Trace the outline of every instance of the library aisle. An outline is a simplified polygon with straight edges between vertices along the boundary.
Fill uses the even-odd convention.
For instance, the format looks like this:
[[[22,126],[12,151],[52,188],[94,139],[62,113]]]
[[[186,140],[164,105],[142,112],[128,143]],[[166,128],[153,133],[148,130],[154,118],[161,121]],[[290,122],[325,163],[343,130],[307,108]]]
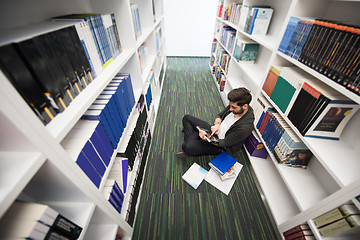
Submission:
[[[209,58],[189,58],[167,57],[167,69],[151,147],[135,224],[132,239],[245,239],[268,240],[281,238],[273,226],[255,182],[250,163],[244,150],[240,151],[236,159],[244,165],[228,197],[204,180],[196,191],[181,178],[192,163],[196,162],[207,170],[211,169],[207,163],[213,158],[212,156],[192,157],[186,159],[176,158],[176,152],[180,151],[183,138],[181,119],[186,112],[210,122],[214,120],[215,115],[223,108],[223,104],[209,69]]]

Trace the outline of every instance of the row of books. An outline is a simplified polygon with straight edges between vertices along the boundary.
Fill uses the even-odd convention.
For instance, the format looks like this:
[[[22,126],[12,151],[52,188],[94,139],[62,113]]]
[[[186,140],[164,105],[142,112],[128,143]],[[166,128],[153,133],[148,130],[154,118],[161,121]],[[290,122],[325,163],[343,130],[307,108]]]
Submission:
[[[255,62],[259,47],[259,44],[252,40],[239,37],[237,37],[235,43],[235,45],[233,53],[234,58],[240,63],[253,63]]]
[[[225,11],[223,11],[222,16],[220,16],[223,20],[228,21],[236,25],[240,24],[239,23],[240,17],[240,13],[242,5],[241,3],[231,3],[233,4],[229,4],[228,7],[225,8]]]
[[[135,174],[134,183],[131,187],[130,196],[130,200],[129,202],[130,206],[127,211],[126,213],[125,220],[132,226],[133,226],[136,214],[136,207],[140,192],[142,182],[143,182],[144,173],[147,161],[147,159],[149,152],[151,141],[151,136],[150,129],[146,128],[143,135],[143,140],[139,148],[139,153],[138,151],[139,159],[139,164],[136,170]]]
[[[354,102],[327,85],[318,80],[296,67],[284,67],[272,66],[269,71],[262,88],[265,93],[279,108],[282,113],[287,117],[303,136],[331,139],[338,140],[342,131],[347,123],[360,107]]]
[[[71,240],[78,239],[82,231],[82,227],[81,227],[47,205],[33,202],[25,202],[16,200],[2,217],[0,221],[0,239],[56,239]]]
[[[218,63],[218,64],[221,68],[225,74],[226,75],[227,75],[230,62],[231,58],[231,57],[226,50],[225,50],[221,47],[217,49],[216,55],[216,59]]]
[[[273,9],[269,6],[261,5],[246,5],[239,3],[234,3],[227,5],[229,6],[224,6],[224,2],[220,2],[218,6],[217,12],[217,16],[221,18],[226,21],[229,21],[237,25],[239,30],[252,35],[266,35],[270,22],[273,13]]]
[[[55,21],[61,21],[74,22],[75,27],[79,36],[89,62],[94,74],[99,75],[104,68],[117,56],[121,53],[122,50],[114,14],[71,14],[51,18]]]
[[[127,124],[128,119],[130,115],[135,104],[135,99],[130,74],[118,73],[113,79],[83,115],[81,119],[90,120],[95,120],[100,121],[104,128],[114,149],[116,149],[123,132]]]
[[[294,227],[282,233],[285,239],[286,240],[314,240],[316,239],[308,224],[301,224],[299,225]]]
[[[93,81],[93,73],[78,35],[74,26],[63,27],[63,23],[51,23],[46,23],[27,29],[23,29],[24,34],[20,37],[11,37],[11,43],[6,42],[0,49],[0,68],[8,79],[42,122],[46,125],[59,113],[63,112],[77,95]]]
[[[360,31],[359,27],[345,24],[328,20],[296,17],[291,16],[278,50],[306,65],[324,75],[333,81],[360,95],[359,87],[360,79],[360,62],[359,58],[360,54]]]
[[[229,52],[233,52],[236,35],[236,30],[230,27],[224,26],[221,30],[221,40],[220,40],[222,44]]]
[[[128,161],[129,169],[132,170],[136,159],[139,153],[140,146],[142,146],[144,142],[144,137],[143,139],[144,134],[146,131],[148,126],[148,122],[147,120],[148,116],[147,111],[145,106],[146,102],[145,97],[143,94],[140,97],[139,102],[138,100],[137,108],[139,112],[140,113],[133,131],[127,138],[129,138],[128,143],[125,150],[120,150],[119,155],[119,156],[128,158]]]
[[[314,224],[317,228],[319,233],[321,237],[326,237],[337,234],[343,233],[348,230],[360,227],[360,210],[353,204],[344,204],[312,220]]]
[[[254,107],[254,113],[256,117],[255,123],[258,130],[270,152],[271,152],[278,162],[286,166],[306,168],[312,156],[311,152],[281,116],[280,114],[276,112],[265,98],[258,98],[255,106]]]
[[[101,182],[105,172],[109,164],[114,151],[109,139],[105,132],[102,124],[98,121],[79,120],[72,130],[67,135],[63,140],[61,144],[70,156],[78,165],[94,184],[95,186],[99,188]]]
[[[121,190],[117,181],[118,180],[108,179],[105,183],[104,187],[102,192],[104,196],[117,211],[120,215],[121,213],[122,207],[124,199],[124,194],[122,190]]]
[[[131,12],[133,23],[135,35],[135,39],[137,40],[138,39],[142,36],[142,30],[140,18],[139,9],[137,4],[132,4],[134,3],[130,4]]]
[[[212,69],[212,74],[214,75],[215,79],[215,80],[219,86],[219,90],[222,91],[224,90],[226,81],[226,78],[221,68],[221,67],[216,64],[213,64]]]

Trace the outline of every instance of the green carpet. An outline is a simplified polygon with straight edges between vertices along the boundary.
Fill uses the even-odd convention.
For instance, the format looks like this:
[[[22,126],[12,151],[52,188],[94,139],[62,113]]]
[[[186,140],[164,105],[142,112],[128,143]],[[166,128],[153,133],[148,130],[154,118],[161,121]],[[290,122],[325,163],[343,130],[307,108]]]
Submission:
[[[236,159],[244,165],[229,195],[227,196],[205,181],[195,190],[181,178],[194,161],[209,171],[208,162],[215,157],[211,156],[192,157],[187,159],[176,158],[176,152],[181,151],[181,145],[183,140],[182,125],[181,120],[184,114],[188,113],[212,123],[216,114],[222,110],[223,104],[208,66],[209,58],[191,58],[167,57],[167,69],[163,86],[163,90],[145,174],[143,183],[143,187],[134,228],[133,239],[180,239],[244,239],[269,240],[278,238],[266,210],[253,178],[251,166],[244,150],[240,151]]]

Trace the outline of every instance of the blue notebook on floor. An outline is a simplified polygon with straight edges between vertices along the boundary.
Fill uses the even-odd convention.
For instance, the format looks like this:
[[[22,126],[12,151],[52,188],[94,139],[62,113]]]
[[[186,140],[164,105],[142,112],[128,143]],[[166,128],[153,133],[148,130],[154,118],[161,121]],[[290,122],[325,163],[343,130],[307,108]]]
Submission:
[[[236,159],[231,156],[227,153],[225,152],[223,152],[217,156],[212,160],[209,163],[210,167],[220,174],[220,175],[224,175],[237,161]]]

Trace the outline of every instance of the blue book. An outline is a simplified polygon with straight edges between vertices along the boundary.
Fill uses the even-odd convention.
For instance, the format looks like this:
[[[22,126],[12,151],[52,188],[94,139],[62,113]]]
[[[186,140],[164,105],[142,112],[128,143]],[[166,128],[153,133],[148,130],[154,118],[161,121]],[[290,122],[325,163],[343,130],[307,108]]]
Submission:
[[[147,107],[148,111],[150,108],[150,106],[152,99],[151,86],[149,85],[146,95],[145,95]]]
[[[70,150],[66,150],[69,154],[71,158],[76,159],[76,162],[78,165],[88,177],[94,184],[97,188],[99,188],[101,181],[101,177],[95,169],[89,160],[82,151],[74,149],[68,149]]]
[[[284,33],[283,37],[278,49],[280,52],[285,53],[290,41],[291,36],[292,36],[294,31],[295,31],[296,26],[299,20],[299,18],[291,16],[289,20],[289,22]]]
[[[296,48],[294,53],[292,57],[297,60],[299,57],[303,47],[304,47],[306,41],[312,28],[313,24],[315,20],[316,19],[310,19],[308,20],[304,20],[306,25],[306,28],[303,35],[298,44],[297,48]]]
[[[96,128],[95,131],[96,135],[97,134],[107,153],[110,157],[111,158],[114,151],[114,150],[108,137],[105,132],[103,127],[101,123],[99,123]]]
[[[222,152],[212,160],[209,162],[209,166],[222,176],[223,175],[238,161],[227,153],[226,152]]]
[[[131,75],[128,73],[121,73],[120,75],[125,77],[126,79],[126,84],[128,88],[129,95],[131,102],[131,104],[132,108],[134,106],[136,101],[135,100],[134,92],[133,91],[133,87],[131,79]]]
[[[117,143],[113,133],[112,129],[108,120],[106,119],[105,114],[103,111],[99,110],[89,110],[85,112],[81,119],[88,120],[95,120],[100,121],[105,131],[107,136],[108,136],[113,147],[115,150],[117,147]]]

